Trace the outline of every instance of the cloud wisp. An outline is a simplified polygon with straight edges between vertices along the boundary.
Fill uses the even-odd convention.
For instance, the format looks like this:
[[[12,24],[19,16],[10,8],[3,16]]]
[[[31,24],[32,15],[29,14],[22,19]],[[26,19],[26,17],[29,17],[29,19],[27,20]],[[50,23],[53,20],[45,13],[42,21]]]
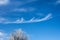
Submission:
[[[56,0],[53,4],[55,5],[59,5],[60,4],[60,0]]]
[[[15,24],[26,23],[31,23],[44,21],[48,20],[52,18],[52,14],[51,13],[49,14],[43,18],[39,19],[35,19],[35,17],[33,17],[33,18],[29,20],[25,20],[24,18],[18,19],[14,21],[10,21],[8,20],[7,22],[7,19],[3,19],[3,21],[1,17],[0,21],[2,21],[0,23],[6,24],[17,23]]]
[[[9,2],[9,0],[0,0],[0,5],[7,5]]]
[[[3,40],[5,38],[2,38],[3,34],[4,33],[0,32],[0,40]]]
[[[60,4],[60,0],[57,0],[56,3],[56,4]]]
[[[37,1],[39,0],[11,0],[10,3],[10,5],[19,6],[20,6],[30,3]]]
[[[38,0],[19,0],[21,1],[15,0],[0,0],[0,6],[2,6],[3,4],[3,6],[8,4],[9,5],[13,5],[11,4],[16,5],[23,5],[29,3],[36,1]]]
[[[0,40],[4,40],[7,39],[7,34],[1,31],[0,32]]]
[[[36,10],[36,8],[28,7],[30,8],[17,8],[11,11],[17,12],[15,11],[20,12],[31,12]]]

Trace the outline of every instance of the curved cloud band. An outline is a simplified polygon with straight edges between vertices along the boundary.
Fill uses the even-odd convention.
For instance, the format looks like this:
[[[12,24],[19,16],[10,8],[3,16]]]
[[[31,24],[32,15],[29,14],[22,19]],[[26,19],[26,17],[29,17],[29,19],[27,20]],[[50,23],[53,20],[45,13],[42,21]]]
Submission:
[[[51,19],[52,15],[53,14],[48,14],[48,15],[41,19],[34,19],[34,16],[32,19],[28,20],[24,20],[24,18],[18,19],[17,20],[12,22],[6,19],[2,18],[0,18],[0,23],[6,24],[15,23],[19,24],[20,23],[28,23],[39,22]]]

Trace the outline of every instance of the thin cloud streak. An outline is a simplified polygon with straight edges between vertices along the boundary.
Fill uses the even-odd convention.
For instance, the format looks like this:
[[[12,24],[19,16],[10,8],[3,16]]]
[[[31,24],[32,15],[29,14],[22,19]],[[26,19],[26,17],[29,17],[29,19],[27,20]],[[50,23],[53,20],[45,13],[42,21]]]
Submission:
[[[39,0],[18,0],[20,1],[17,0],[13,1],[15,0],[11,0],[10,3],[11,5],[20,6],[33,2],[34,2]]]
[[[52,14],[51,13],[49,14],[48,15],[41,19],[35,19],[35,17],[33,17],[33,18],[29,20],[25,20],[24,18],[18,19],[15,21],[9,21],[5,20],[1,22],[0,23],[6,24],[17,23],[15,24],[26,23],[31,23],[44,21],[48,20],[52,18]]]
[[[36,10],[36,8],[28,7],[30,8],[16,8],[11,11],[15,12],[17,11],[18,12],[31,12]]]

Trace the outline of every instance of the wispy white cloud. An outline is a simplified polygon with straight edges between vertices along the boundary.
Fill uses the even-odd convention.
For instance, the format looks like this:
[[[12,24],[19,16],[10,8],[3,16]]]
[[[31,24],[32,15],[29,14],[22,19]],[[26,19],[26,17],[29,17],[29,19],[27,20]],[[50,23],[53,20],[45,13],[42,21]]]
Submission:
[[[36,1],[38,0],[19,0],[21,1],[15,0],[0,0],[0,6],[3,5],[8,5],[6,4],[13,5],[23,5],[29,3]]]
[[[60,4],[60,0],[55,0],[57,1],[52,4],[59,5]]]
[[[5,40],[7,38],[6,33],[5,33],[1,31],[0,32],[0,40]]]
[[[11,0],[10,4],[12,5],[19,6],[26,4],[37,1],[39,0]]]
[[[5,21],[9,21],[8,20],[4,18],[0,18],[0,23],[4,23]]]
[[[47,4],[59,5],[60,4],[60,0],[54,0],[54,2],[50,3]]]
[[[17,12],[15,11],[22,12],[31,12],[36,10],[36,8],[28,7],[30,8],[17,8],[12,10],[14,11]]]
[[[1,19],[2,23],[1,21],[0,23],[6,24],[17,23],[15,24],[24,23],[28,23],[39,22],[48,20],[52,18],[52,14],[51,13],[49,14],[43,18],[39,19],[35,19],[35,17],[33,17],[33,18],[29,20],[25,20],[24,18],[18,19],[15,21],[8,21],[10,20],[7,21],[6,19],[2,21]]]
[[[0,5],[5,5],[9,3],[9,0],[0,0]]]
[[[0,37],[4,35],[4,33],[2,32],[0,32]]]
[[[56,3],[56,4],[60,4],[60,0],[57,0]]]
[[[22,1],[14,0],[0,0],[0,6],[3,5],[11,4],[12,6],[12,4],[15,5],[23,5],[29,3],[36,1],[38,0],[20,0]]]

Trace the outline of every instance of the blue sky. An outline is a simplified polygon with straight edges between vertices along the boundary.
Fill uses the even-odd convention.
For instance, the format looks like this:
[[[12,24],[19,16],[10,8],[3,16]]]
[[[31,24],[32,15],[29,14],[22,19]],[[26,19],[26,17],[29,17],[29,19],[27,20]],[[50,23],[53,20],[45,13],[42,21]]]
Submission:
[[[0,40],[7,40],[8,35],[12,32],[17,29],[21,29],[20,28],[26,32],[27,32],[28,35],[29,33],[30,39],[28,40],[60,40],[60,0],[0,0]]]

